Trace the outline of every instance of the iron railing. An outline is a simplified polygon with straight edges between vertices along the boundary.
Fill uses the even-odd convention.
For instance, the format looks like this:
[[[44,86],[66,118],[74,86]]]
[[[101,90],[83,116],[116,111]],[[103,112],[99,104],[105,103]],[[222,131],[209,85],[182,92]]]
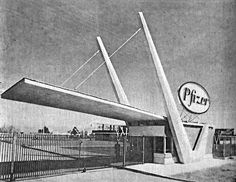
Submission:
[[[75,171],[91,168],[106,167],[114,165],[126,165],[132,163],[141,163],[144,161],[143,156],[143,137],[120,137],[119,140],[96,140],[93,138],[82,139],[77,136],[65,135],[39,134],[0,134],[0,180],[14,180],[18,178],[36,177],[38,176],[59,174],[70,171]]]

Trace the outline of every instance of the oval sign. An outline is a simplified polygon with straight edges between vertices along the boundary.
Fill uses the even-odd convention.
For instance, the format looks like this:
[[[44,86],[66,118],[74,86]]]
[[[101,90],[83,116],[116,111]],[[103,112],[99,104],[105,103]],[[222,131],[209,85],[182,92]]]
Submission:
[[[178,96],[181,103],[184,107],[187,110],[192,113],[196,114],[200,114],[204,113],[209,109],[210,105],[210,99],[209,95],[204,87],[197,83],[193,82],[187,82],[182,85],[181,86],[178,91]]]

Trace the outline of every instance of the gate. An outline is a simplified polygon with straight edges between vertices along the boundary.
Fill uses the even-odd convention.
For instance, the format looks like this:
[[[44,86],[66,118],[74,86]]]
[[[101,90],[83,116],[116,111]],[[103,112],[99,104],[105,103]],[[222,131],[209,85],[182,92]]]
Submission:
[[[0,179],[4,180],[8,179],[13,180],[17,178],[33,177],[45,175],[50,175],[63,173],[68,171],[77,170],[81,170],[85,168],[104,167],[109,166],[111,162],[111,156],[109,155],[109,151],[103,150],[103,152],[99,151],[98,148],[101,148],[101,142],[94,144],[94,141],[90,141],[89,139],[84,139],[67,135],[61,136],[63,135],[22,134],[0,134]],[[108,142],[107,146],[110,144]]]
[[[75,171],[93,168],[100,168],[112,166],[123,166],[131,164],[144,163],[145,153],[144,148],[145,137],[133,137],[121,136],[117,141],[117,136],[113,136],[111,140],[106,138],[100,139],[88,138],[82,139],[77,136],[65,135],[39,134],[0,134],[0,180],[14,180],[18,178],[35,177],[40,176],[60,174],[70,171]]]

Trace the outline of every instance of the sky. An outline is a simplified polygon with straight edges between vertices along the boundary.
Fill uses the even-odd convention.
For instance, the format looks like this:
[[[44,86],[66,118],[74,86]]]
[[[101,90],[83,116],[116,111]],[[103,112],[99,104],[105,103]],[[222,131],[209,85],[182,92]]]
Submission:
[[[235,97],[236,83],[236,3],[232,0],[201,1],[175,0],[122,0],[118,1],[92,0],[0,0],[0,27],[1,36],[0,69],[0,87],[1,93],[24,77],[59,86],[75,71],[99,49],[95,38],[100,35],[110,55],[136,31],[142,26],[137,12],[143,12],[147,22],[180,113],[183,109],[177,98],[177,90],[184,82],[191,81],[199,83],[207,90],[210,96],[211,104],[209,111],[197,117],[201,122],[212,124],[217,128],[223,127],[236,128],[236,101]],[[132,106],[161,115],[165,115],[162,95],[146,39],[142,30],[114,55],[111,60],[127,96]],[[84,129],[94,122],[103,122],[115,124],[124,124],[124,122],[89,115],[75,112],[0,99],[0,125],[13,125],[23,131],[36,131],[46,125],[51,131],[65,132],[76,126],[80,129]],[[80,92],[117,102],[106,68],[104,65],[76,90]],[[104,60],[99,53],[63,86],[72,90],[88,76]]]

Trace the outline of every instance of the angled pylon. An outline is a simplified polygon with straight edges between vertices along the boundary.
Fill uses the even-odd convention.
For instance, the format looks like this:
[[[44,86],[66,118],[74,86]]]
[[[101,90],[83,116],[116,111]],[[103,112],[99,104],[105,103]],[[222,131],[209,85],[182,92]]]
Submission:
[[[130,105],[126,95],[122,86],[120,82],[116,72],[112,64],[107,52],[103,43],[101,37],[97,37],[97,40],[101,51],[105,61],[110,77],[111,78],[115,93],[117,97],[119,103],[127,105]]]
[[[143,27],[145,34],[151,53],[155,67],[156,73],[161,86],[162,92],[164,98],[165,104],[165,108],[168,119],[168,121],[172,134],[176,148],[180,162],[185,163],[189,163],[191,160],[192,151],[191,146],[188,139],[187,134],[184,127],[179,113],[175,102],[168,82],[166,77],[160,60],[158,55],[150,33],[144,17],[142,12],[139,12],[139,13]]]

